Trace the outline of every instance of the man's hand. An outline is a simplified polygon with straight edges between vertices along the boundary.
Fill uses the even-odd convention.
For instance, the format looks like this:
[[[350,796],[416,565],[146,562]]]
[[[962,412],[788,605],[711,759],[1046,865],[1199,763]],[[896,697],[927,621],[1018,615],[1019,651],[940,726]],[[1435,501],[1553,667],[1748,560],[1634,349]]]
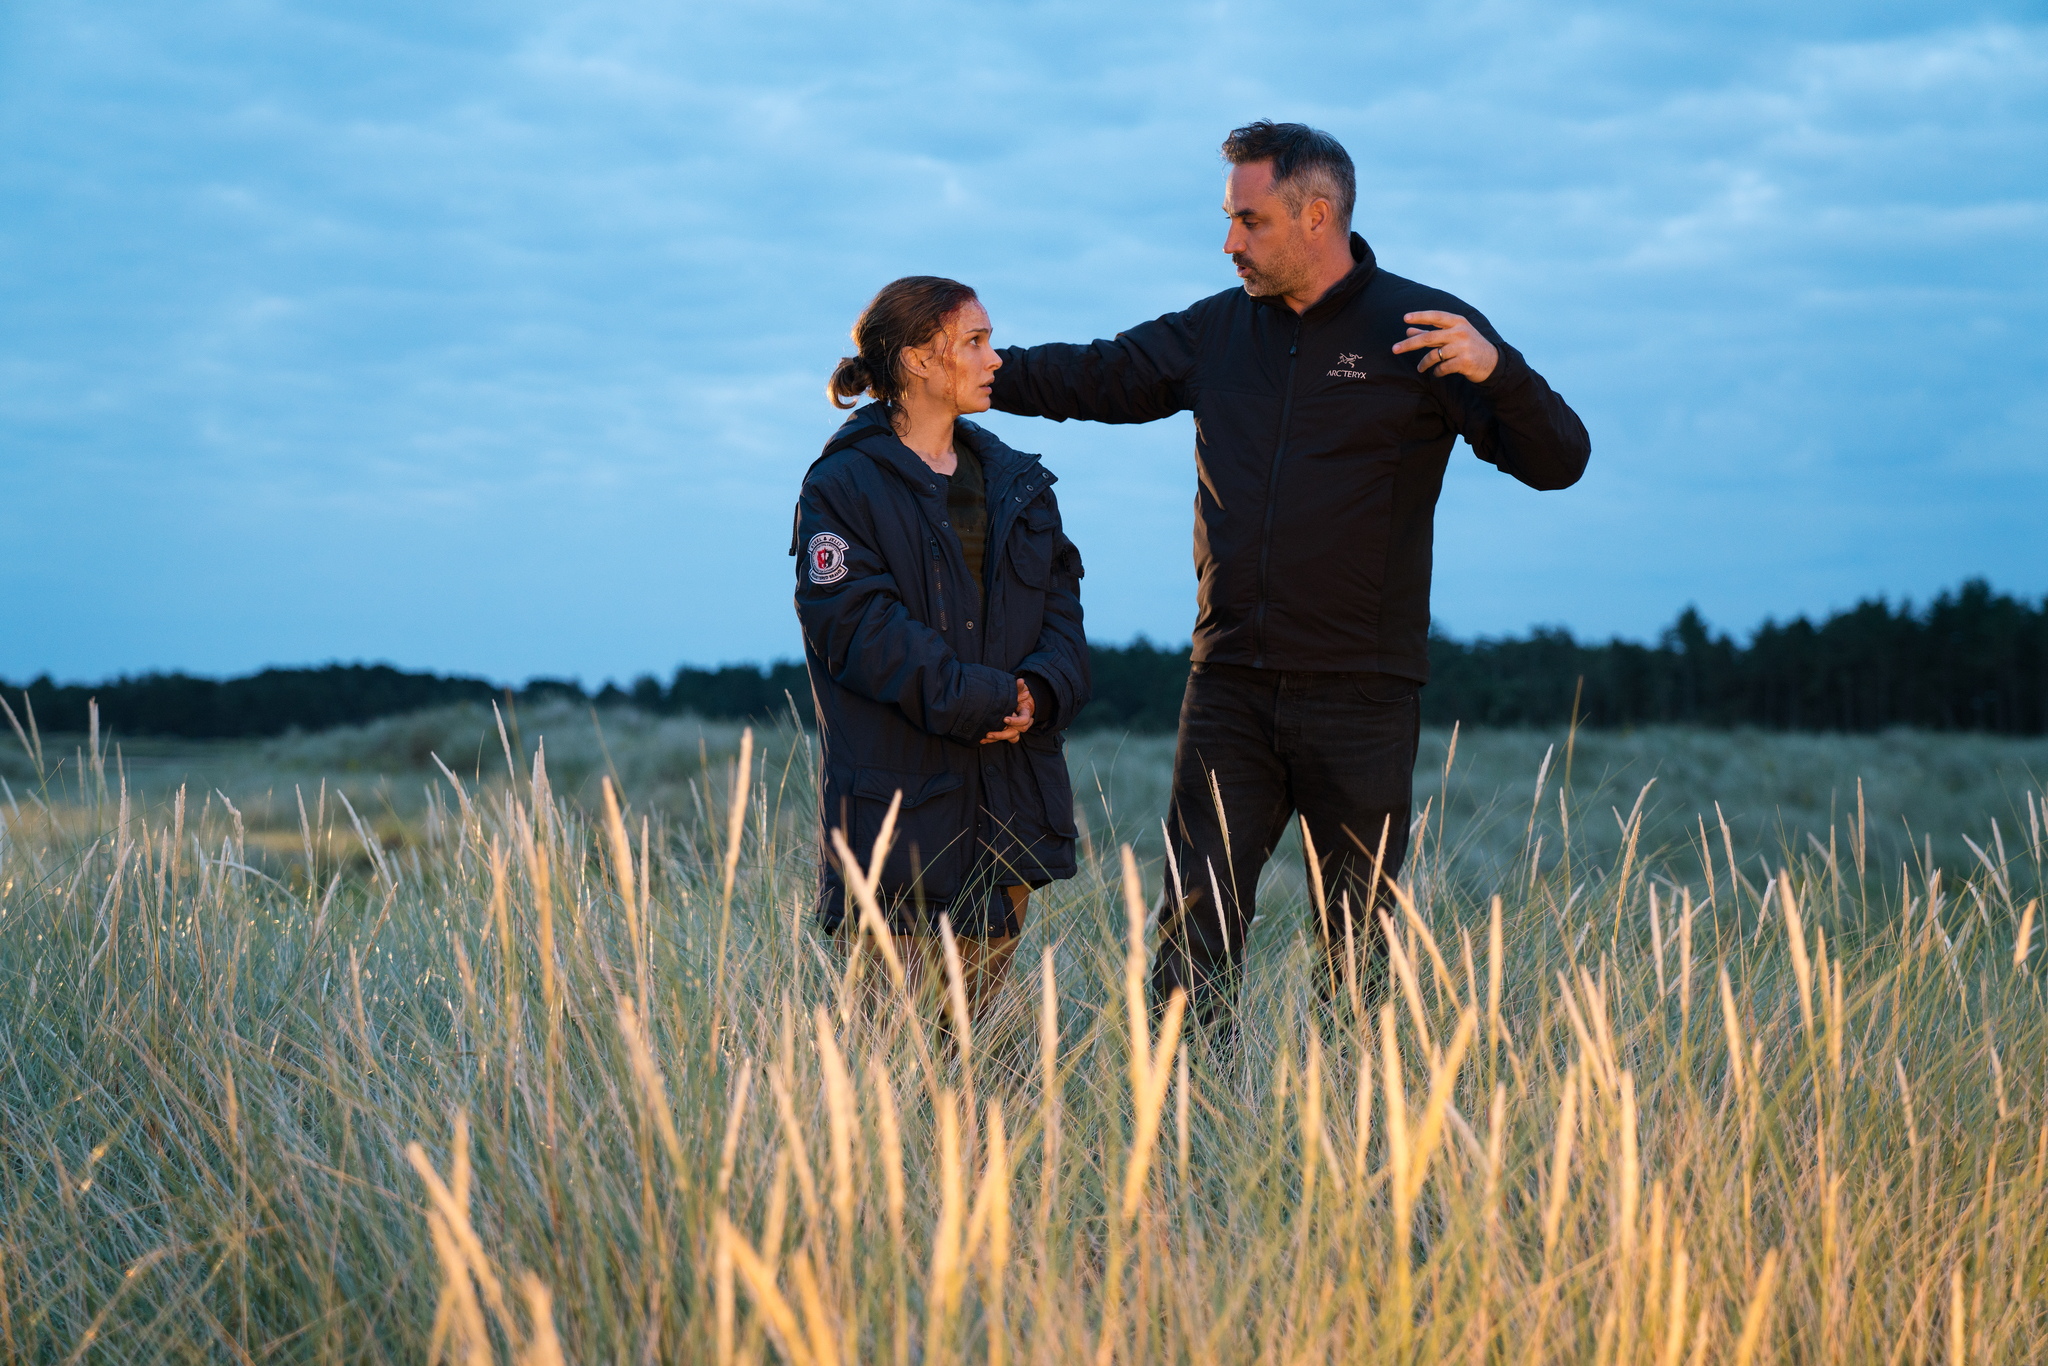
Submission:
[[[1030,729],[1034,719],[1035,704],[1029,689],[1020,677],[1016,680],[1017,702],[1017,713],[1005,718],[1003,729],[989,732],[979,743],[986,744],[1002,742],[1016,743],[1021,736]]]
[[[1456,374],[1478,383],[1491,375],[1499,359],[1498,349],[1461,316],[1441,311],[1427,310],[1404,314],[1404,321],[1410,324],[1407,339],[1391,348],[1395,354],[1426,350],[1418,370],[1438,378]]]

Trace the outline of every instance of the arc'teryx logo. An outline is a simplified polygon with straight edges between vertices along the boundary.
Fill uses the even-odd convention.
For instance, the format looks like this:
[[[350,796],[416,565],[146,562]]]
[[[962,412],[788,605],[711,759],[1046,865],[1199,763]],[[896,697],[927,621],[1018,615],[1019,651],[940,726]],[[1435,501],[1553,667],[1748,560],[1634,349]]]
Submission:
[[[1338,358],[1340,366],[1347,368],[1355,367],[1357,362],[1361,359],[1361,353],[1341,353]]]
[[[1337,356],[1338,367],[1327,372],[1330,377],[1342,378],[1367,379],[1370,375],[1356,368],[1362,358],[1362,353],[1341,353]]]

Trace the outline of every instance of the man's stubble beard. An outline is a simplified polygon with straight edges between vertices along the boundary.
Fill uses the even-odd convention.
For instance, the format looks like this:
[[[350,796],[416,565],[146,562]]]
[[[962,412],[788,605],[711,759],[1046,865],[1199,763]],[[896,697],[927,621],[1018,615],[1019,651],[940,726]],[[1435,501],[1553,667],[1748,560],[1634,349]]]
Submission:
[[[1253,264],[1250,273],[1241,279],[1247,294],[1255,297],[1271,297],[1284,296],[1292,292],[1308,278],[1305,253],[1276,253],[1266,264]],[[1240,267],[1246,264],[1244,253],[1233,254],[1233,265]]]

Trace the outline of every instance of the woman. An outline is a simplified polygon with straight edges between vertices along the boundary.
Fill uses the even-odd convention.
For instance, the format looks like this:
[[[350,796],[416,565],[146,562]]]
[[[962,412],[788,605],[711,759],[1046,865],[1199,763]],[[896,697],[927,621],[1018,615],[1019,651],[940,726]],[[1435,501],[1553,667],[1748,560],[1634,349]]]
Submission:
[[[821,919],[828,932],[857,932],[859,911],[846,896],[830,835],[837,828],[866,867],[891,800],[901,792],[901,808],[876,889],[900,952],[909,964],[929,963],[942,914],[958,937],[973,1015],[982,1014],[1002,981],[1024,921],[1029,891],[1075,872],[1072,798],[1060,732],[1090,699],[1089,665],[1079,598],[1081,558],[1063,534],[1050,471],[962,416],[988,410],[997,356],[989,319],[972,288],[945,278],[908,276],[881,289],[852,329],[857,354],[840,360],[827,387],[834,407],[849,408],[864,393],[875,400],[853,412],[806,474],[795,517],[796,597],[821,741]]]

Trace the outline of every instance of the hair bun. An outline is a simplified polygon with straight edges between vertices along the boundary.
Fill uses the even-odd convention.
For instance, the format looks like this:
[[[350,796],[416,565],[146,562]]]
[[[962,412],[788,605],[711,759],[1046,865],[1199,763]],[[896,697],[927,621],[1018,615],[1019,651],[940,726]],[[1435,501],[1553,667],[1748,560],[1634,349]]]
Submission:
[[[858,355],[840,358],[834,369],[827,385],[828,397],[836,408],[846,409],[854,407],[858,398],[872,387],[872,378],[865,362]]]

